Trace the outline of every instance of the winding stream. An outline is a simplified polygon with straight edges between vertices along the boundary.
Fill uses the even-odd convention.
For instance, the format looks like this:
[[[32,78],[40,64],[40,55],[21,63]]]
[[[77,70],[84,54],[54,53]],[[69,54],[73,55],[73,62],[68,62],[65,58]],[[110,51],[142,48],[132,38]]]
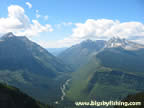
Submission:
[[[57,104],[61,101],[63,101],[66,94],[65,92],[66,88],[66,87],[69,83],[71,79],[67,79],[69,80],[66,80],[64,84],[60,87],[62,94],[61,98],[60,96],[60,101],[56,101],[55,103]]]

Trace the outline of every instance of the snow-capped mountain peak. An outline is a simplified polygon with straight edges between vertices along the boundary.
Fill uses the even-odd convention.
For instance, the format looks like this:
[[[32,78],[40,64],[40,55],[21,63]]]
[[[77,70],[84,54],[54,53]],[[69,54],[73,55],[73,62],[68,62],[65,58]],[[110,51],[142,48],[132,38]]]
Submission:
[[[112,38],[107,42],[106,47],[109,48],[115,47],[124,46],[128,45],[129,42],[125,39],[122,39],[118,37],[114,37]]]
[[[136,50],[142,48],[144,48],[144,45],[139,44],[125,39],[123,39],[119,37],[112,37],[111,39],[107,41],[105,48],[114,48],[119,47],[123,48],[127,50]]]
[[[9,38],[14,37],[14,34],[11,32],[9,32],[2,37],[4,38]]]

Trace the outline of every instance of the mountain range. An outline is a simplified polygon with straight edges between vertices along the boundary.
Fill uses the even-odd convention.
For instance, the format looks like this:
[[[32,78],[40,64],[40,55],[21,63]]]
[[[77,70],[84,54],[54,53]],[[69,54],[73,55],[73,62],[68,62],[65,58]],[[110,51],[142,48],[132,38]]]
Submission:
[[[64,94],[64,100],[62,103],[62,108],[64,103],[78,101],[101,100],[121,100],[129,94],[131,94],[139,92],[144,91],[144,55],[144,45],[139,44],[125,39],[114,37],[107,41],[101,40],[86,40],[69,48],[65,49],[59,54],[56,56],[54,56],[48,51],[37,44],[31,41],[25,36],[16,36],[10,32],[0,37],[0,82],[2,82],[19,88],[22,92],[26,93],[34,98],[39,100],[45,103],[53,103],[59,101],[61,96]],[[70,83],[65,84],[68,79]],[[62,90],[63,86],[65,88]]]
[[[128,40],[119,38],[118,37],[114,37],[107,41],[101,49],[91,57],[89,61],[83,66],[79,68],[79,69],[72,73],[72,78],[67,90],[65,99],[68,100],[73,101],[104,100],[119,100],[123,98],[129,94],[131,94],[139,92],[144,91],[144,61],[144,45],[138,44]],[[78,59],[72,58],[75,59],[79,63]]]
[[[51,54],[46,50],[37,44],[31,41],[27,38],[24,36],[16,36],[12,33],[7,33],[0,38],[0,82],[4,82],[19,88],[23,91],[36,98],[46,103],[53,101],[51,102],[53,102],[58,99],[60,94],[61,94],[60,89],[60,85],[65,79],[67,75],[71,70],[68,66],[63,63],[62,61]]]
[[[103,40],[98,40],[94,41],[90,40],[86,40],[84,41],[79,44],[74,45],[71,47],[66,49],[65,51],[61,52],[58,56],[63,62],[69,65],[74,69],[72,70],[76,70],[80,67],[81,67],[89,61],[92,56],[96,53],[102,48],[105,46],[105,41]]]

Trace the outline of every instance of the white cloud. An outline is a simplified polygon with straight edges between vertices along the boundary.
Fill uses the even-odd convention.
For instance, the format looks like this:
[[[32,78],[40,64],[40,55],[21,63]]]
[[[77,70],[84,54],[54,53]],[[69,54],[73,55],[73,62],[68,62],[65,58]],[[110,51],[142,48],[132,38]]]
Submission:
[[[70,26],[74,24],[71,22],[63,22],[59,24],[55,24],[55,27],[61,29],[59,28]]]
[[[65,26],[70,26],[74,23],[70,22],[63,22],[62,24]]]
[[[73,32],[70,36],[62,40],[59,40],[59,43],[63,44],[65,46],[70,46],[74,44],[78,43],[86,39],[98,40],[99,39],[108,39],[114,36],[119,36],[119,37],[133,40],[133,39],[137,41],[143,38],[144,41],[144,24],[139,22],[121,22],[117,20],[101,19],[96,20],[92,19],[88,19],[85,23],[76,23],[75,25],[76,27],[72,30]]]
[[[17,5],[12,5],[8,7],[8,17],[6,18],[0,18],[0,33],[3,34],[7,32],[12,32],[17,35],[21,35],[32,36],[38,35],[38,33],[43,32],[50,32],[54,30],[52,28],[51,25],[47,24],[46,25],[42,25],[36,20],[32,20],[32,24],[31,22],[27,15],[25,15],[24,10],[23,8]]]
[[[115,20],[102,19],[96,20],[88,19],[84,24],[80,23],[78,23],[76,24],[76,28],[73,29],[73,32],[72,37],[81,38],[93,38],[98,39],[98,38],[102,39],[109,38],[114,36],[118,36],[117,35],[121,37],[122,38],[128,38],[134,36],[144,36],[144,24],[143,24],[139,22],[126,22],[120,23],[118,20],[114,21]]]
[[[40,10],[36,10],[36,13],[40,12],[38,11]]]
[[[44,15],[44,20],[48,20],[48,15],[46,15],[45,17]]]
[[[28,2],[24,3],[30,8],[32,8],[32,4]]]
[[[69,47],[74,44],[80,43],[79,42],[79,40],[74,39],[70,41],[68,38],[63,39],[65,40],[51,41],[43,41],[45,40],[34,41],[45,48],[56,48]]]
[[[116,36],[127,39],[140,43],[144,43],[144,24],[140,22],[121,22],[117,20],[101,19],[96,20],[92,19],[89,19],[85,21],[87,22],[81,23],[77,23],[75,24],[75,28],[72,29],[72,34],[62,40],[55,41],[53,42],[49,42],[43,41],[37,42],[41,45],[46,48],[50,48],[50,47],[54,48],[61,47],[69,47],[75,44],[79,43],[84,40],[88,39],[95,40],[100,40],[98,39],[106,40],[111,38],[115,36]],[[63,24],[64,27],[65,23],[62,23],[58,25],[56,25],[62,27]],[[70,22],[69,24],[71,24]]]
[[[34,23],[30,24],[30,29],[25,30],[27,31],[21,32],[21,31],[16,33],[16,34],[22,36],[20,35],[32,36],[36,36],[38,33],[43,32],[52,32],[53,30],[51,27],[51,25],[47,24],[44,26],[42,26],[37,20],[32,20],[32,22]]]
[[[36,13],[36,18],[40,18],[40,14]]]
[[[36,10],[36,18],[40,18],[41,15],[39,14],[39,10]]]

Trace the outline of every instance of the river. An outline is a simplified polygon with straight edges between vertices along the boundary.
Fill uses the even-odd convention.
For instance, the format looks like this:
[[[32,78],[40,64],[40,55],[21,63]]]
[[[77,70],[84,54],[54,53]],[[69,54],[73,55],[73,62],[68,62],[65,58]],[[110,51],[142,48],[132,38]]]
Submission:
[[[66,88],[69,83],[71,79],[67,79],[69,80],[66,80],[64,84],[60,87],[62,94],[61,98],[60,96],[60,101],[56,101],[55,103],[57,104],[61,101],[63,101],[66,94],[66,92],[65,94]]]

